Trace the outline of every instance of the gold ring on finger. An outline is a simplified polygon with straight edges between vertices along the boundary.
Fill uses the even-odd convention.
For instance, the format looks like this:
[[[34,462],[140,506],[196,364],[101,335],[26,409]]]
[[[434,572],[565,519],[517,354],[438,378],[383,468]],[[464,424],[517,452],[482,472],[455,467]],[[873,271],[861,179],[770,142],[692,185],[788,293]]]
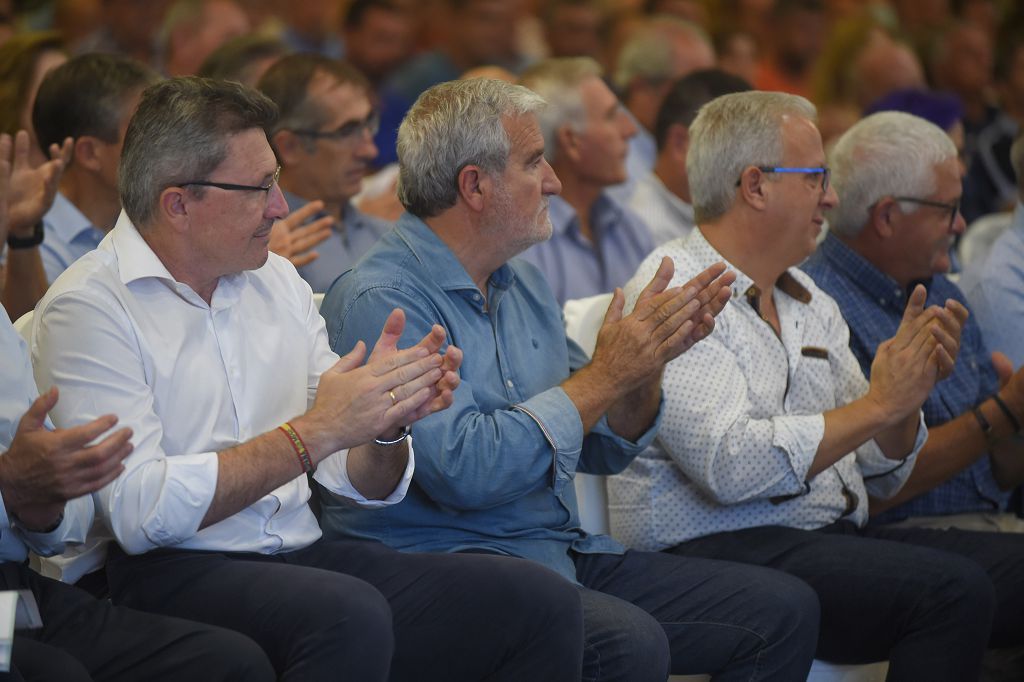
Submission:
[[[393,406],[397,404],[398,400],[394,391],[389,389],[388,393],[391,399]]]

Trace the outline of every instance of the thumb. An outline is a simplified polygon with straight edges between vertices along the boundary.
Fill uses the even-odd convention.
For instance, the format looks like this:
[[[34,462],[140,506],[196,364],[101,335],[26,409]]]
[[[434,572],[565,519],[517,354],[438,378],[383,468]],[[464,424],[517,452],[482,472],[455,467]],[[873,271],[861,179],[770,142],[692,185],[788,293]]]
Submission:
[[[1000,387],[1005,386],[1013,375],[1013,367],[1012,362],[1003,352],[995,351],[991,353],[992,366],[995,370],[999,380]]]
[[[624,294],[621,288],[616,287],[612,298],[603,320],[602,327],[618,321],[622,319],[625,301]]]
[[[903,317],[903,321],[907,322],[917,318],[923,312],[927,296],[926,288],[921,284],[916,285],[909,298]]]
[[[366,344],[360,339],[349,353],[341,357],[329,371],[343,373],[351,371],[361,366],[366,353]]]
[[[43,428],[48,413],[57,404],[58,398],[58,391],[56,387],[51,387],[48,391],[38,396],[20,420],[17,432],[24,433],[39,430]]]
[[[397,351],[397,345],[403,333],[405,325],[405,315],[403,310],[399,308],[395,308],[390,313],[384,324],[380,335],[371,353],[370,358],[372,360],[385,353]]]

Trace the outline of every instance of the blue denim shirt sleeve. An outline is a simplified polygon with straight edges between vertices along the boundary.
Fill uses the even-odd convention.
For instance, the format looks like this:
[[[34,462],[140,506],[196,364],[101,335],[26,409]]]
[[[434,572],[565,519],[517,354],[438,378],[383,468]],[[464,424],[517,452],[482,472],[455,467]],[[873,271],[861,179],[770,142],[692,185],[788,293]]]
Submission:
[[[374,286],[353,297],[329,297],[322,312],[327,320],[333,350],[344,354],[362,339],[371,349],[389,312],[396,307],[405,310],[406,326],[398,347],[409,347],[425,336],[434,323],[444,325],[450,341],[463,347],[465,358],[460,374],[462,382],[455,392],[453,405],[412,425],[417,447],[416,483],[436,502],[454,510],[482,509],[505,504],[541,487],[551,487],[557,492],[571,481],[582,451],[582,424],[576,408],[559,386],[550,387],[523,401],[495,409],[481,403],[487,393],[502,387],[475,368],[496,364],[494,358],[472,357],[487,346],[470,337],[460,338],[461,330],[449,328],[438,309],[424,296],[397,286]]]

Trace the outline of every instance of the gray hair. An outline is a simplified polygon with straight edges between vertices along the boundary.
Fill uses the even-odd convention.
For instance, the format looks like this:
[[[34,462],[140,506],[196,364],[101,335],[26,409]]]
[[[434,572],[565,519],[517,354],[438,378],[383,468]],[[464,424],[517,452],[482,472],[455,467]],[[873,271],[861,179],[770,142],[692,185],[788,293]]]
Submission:
[[[711,52],[711,42],[707,34],[697,25],[679,18],[667,16],[659,16],[649,21],[629,38],[620,50],[613,79],[617,89],[624,92],[634,80],[639,79],[655,83],[669,80],[677,75],[675,69],[673,43],[681,38],[689,43],[704,43]]]
[[[141,229],[147,228],[155,216],[159,198],[164,189],[192,181],[205,179],[226,159],[228,139],[231,135],[253,129],[267,130],[276,120],[277,106],[264,95],[237,82],[187,77],[165,80],[146,89],[126,133],[119,168],[119,190],[122,206],[135,225]],[[201,197],[203,189],[198,187],[193,190]]]
[[[397,150],[399,161],[398,197],[405,208],[412,214],[422,218],[432,217],[455,205],[458,197],[458,175],[466,165],[476,165],[487,173],[500,174],[505,170],[511,146],[504,123],[505,118],[538,113],[545,105],[544,100],[528,89],[499,80],[481,78],[441,83],[429,89],[421,95],[407,114],[398,131]]]
[[[926,197],[936,190],[935,165],[958,156],[957,149],[947,133],[926,119],[902,112],[886,111],[867,116],[849,129],[836,143],[830,155],[832,182],[841,201],[838,207],[829,212],[830,229],[841,235],[856,236],[869,221],[871,208],[881,199],[890,196]],[[918,206],[908,202],[900,206],[908,213],[917,210]]]
[[[690,128],[690,143],[686,163],[696,221],[703,222],[714,220],[727,212],[735,200],[736,183],[747,166],[777,166],[783,162],[783,144],[781,128],[785,116],[794,116],[812,121],[816,119],[816,107],[803,97],[779,92],[751,91],[724,95],[711,101],[702,107]]]
[[[579,86],[589,78],[600,78],[603,72],[601,67],[594,59],[587,57],[547,58],[529,67],[518,80],[520,84],[541,96],[549,105],[537,115],[545,145],[545,156],[550,163],[554,163],[557,155],[557,131],[568,124],[578,130],[582,129],[586,117]]]

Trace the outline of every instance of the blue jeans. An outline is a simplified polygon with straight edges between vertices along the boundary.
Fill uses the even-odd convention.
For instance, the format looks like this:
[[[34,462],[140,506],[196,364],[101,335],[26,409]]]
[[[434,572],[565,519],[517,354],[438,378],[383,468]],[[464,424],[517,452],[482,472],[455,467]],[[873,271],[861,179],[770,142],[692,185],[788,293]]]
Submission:
[[[739,530],[693,539],[670,550],[674,555],[731,560],[779,569],[802,580],[816,592],[821,606],[821,626],[817,657],[838,663],[860,663],[889,659],[889,682],[902,680],[957,681],[978,679],[983,654],[987,646],[1004,647],[1024,643],[1024,631],[1018,624],[1024,605],[1024,535],[878,526],[861,528],[844,521],[814,531],[772,526]]]
[[[710,673],[715,681],[804,680],[814,657],[819,618],[818,601],[812,590],[798,580],[777,571],[730,562],[675,557],[665,554],[629,551],[623,555],[601,554],[574,554],[583,603],[585,638],[583,680],[664,682],[668,674]]]

